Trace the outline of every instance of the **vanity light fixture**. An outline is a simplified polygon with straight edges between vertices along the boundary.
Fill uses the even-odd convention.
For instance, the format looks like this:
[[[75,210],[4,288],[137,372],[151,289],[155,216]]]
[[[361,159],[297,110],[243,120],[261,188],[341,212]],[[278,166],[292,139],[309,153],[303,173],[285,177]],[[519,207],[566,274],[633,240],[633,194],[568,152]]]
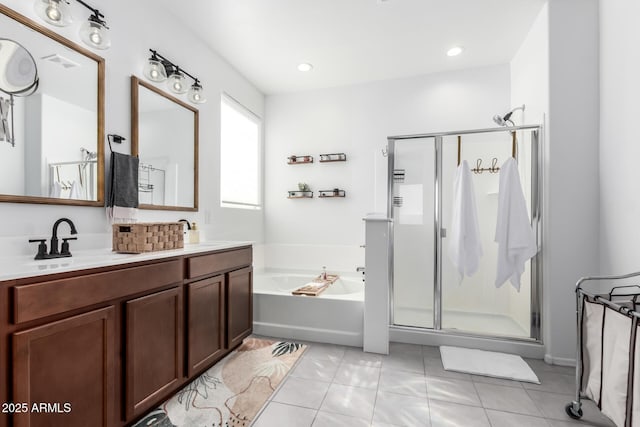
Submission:
[[[75,0],[92,12],[87,21],[82,24],[79,32],[81,40],[87,45],[93,48],[103,50],[110,48],[111,42],[107,29],[103,14],[97,9],[90,6],[82,0]],[[40,18],[49,24],[62,27],[67,26],[74,21],[68,7],[69,3],[68,0],[35,0],[34,7],[37,14]]]
[[[187,96],[190,102],[197,104],[205,103],[206,99],[203,88],[198,79],[154,50],[150,48],[151,56],[145,64],[143,74],[150,80],[158,83],[167,81],[167,85],[170,91],[177,94],[183,94],[188,92]],[[185,75],[193,80],[193,84],[189,86],[187,81]]]

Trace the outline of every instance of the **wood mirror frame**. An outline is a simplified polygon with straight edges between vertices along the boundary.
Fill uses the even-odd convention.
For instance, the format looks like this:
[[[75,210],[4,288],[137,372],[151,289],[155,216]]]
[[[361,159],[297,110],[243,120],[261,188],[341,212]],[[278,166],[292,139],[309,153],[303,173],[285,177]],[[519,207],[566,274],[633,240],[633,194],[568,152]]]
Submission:
[[[104,147],[105,87],[105,59],[45,27],[35,22],[23,15],[0,3],[0,13],[37,32],[80,54],[95,61],[97,66],[97,142],[96,146],[97,156],[97,189],[96,200],[83,200],[21,195],[0,194],[0,202],[67,205],[86,206],[104,206]]]
[[[196,108],[180,100],[135,76],[131,76],[131,136],[132,140],[131,151],[131,155],[140,157],[140,128],[139,117],[140,97],[139,88],[142,87],[164,98],[193,113],[194,120],[193,147],[193,173],[193,206],[155,205],[157,204],[139,204],[139,209],[182,211],[198,211],[198,159],[199,125],[199,110]]]

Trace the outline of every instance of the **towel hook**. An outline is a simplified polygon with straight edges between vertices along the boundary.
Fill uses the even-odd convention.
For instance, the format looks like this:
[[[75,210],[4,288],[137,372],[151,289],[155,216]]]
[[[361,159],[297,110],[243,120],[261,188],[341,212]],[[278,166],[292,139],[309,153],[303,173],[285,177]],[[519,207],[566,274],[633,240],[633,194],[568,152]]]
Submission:
[[[459,134],[457,137],[457,165],[459,166],[461,162],[461,137]]]

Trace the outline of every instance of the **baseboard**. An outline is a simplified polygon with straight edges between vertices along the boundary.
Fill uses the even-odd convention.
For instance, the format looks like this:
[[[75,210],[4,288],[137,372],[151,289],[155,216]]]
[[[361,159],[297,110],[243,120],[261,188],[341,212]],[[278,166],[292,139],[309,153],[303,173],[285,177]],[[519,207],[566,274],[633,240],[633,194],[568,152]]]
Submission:
[[[258,335],[270,337],[292,339],[350,346],[358,347],[362,347],[363,343],[363,333],[336,330],[305,327],[263,322],[253,322],[253,332]]]
[[[544,361],[549,364],[561,366],[566,366],[575,367],[576,365],[576,359],[574,358],[566,358],[554,357],[548,354],[544,354]]]

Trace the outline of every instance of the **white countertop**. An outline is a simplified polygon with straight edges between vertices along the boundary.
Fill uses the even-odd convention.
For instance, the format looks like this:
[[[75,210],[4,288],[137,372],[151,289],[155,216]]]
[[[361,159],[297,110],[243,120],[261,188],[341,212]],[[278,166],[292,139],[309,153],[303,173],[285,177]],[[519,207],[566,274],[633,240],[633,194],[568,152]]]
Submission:
[[[113,252],[110,248],[100,249],[71,251],[73,256],[69,257],[43,260],[34,260],[32,255],[11,256],[0,258],[0,281],[10,280],[43,275],[110,266],[125,264],[200,253],[235,248],[250,245],[254,242],[234,241],[208,241],[195,244],[186,244],[184,248],[172,250],[157,251],[139,254],[125,254]]]

